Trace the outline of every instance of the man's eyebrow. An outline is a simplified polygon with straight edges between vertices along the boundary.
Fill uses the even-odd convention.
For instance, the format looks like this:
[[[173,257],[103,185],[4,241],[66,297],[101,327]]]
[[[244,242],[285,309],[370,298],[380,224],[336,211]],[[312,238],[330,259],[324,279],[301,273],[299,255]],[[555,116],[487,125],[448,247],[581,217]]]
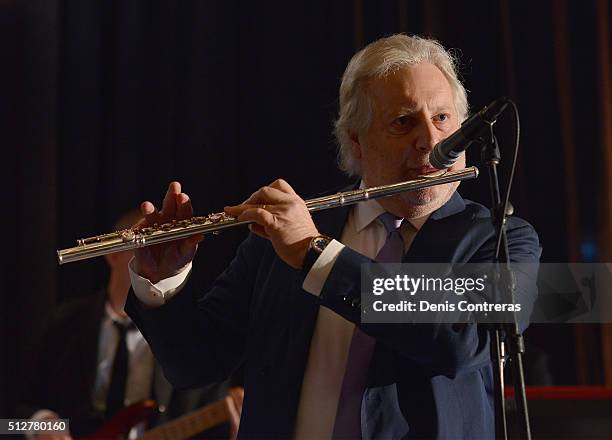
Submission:
[[[437,113],[441,111],[446,111],[450,112],[454,109],[454,105],[450,103],[439,103],[441,104],[431,106],[431,109],[433,113]]]
[[[395,116],[399,114],[408,115],[413,115],[419,111],[419,106],[415,103],[409,102],[399,103],[399,104],[388,107],[388,109],[383,113],[388,116]],[[443,103],[436,106],[431,106],[431,113],[452,112],[454,108],[452,104]]]
[[[404,103],[406,104],[401,104],[391,107],[388,111],[388,113],[395,114],[399,113],[410,114],[417,112],[417,108],[416,104],[412,103]]]

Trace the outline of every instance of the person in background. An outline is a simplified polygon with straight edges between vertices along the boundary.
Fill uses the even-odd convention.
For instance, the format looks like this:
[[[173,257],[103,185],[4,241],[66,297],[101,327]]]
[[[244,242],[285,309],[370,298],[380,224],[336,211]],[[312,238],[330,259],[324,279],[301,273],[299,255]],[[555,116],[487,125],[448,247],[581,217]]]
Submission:
[[[165,378],[144,337],[133,324],[123,309],[130,286],[128,263],[133,256],[133,251],[125,251],[104,256],[110,271],[107,285],[96,292],[60,305],[53,313],[41,344],[32,350],[33,356],[29,363],[30,371],[18,410],[20,417],[50,421],[60,418],[69,419],[71,433],[51,434],[31,434],[30,437],[42,439],[66,439],[91,434],[125,407],[149,399],[156,400],[159,413],[154,424],[158,425],[224,397],[227,393],[227,384],[223,383],[188,391],[175,391]],[[122,215],[115,225],[115,230],[126,229],[138,222],[141,216],[137,210]],[[217,436],[228,438],[229,432],[216,431]],[[146,428],[141,424],[140,431]],[[133,429],[132,436],[138,432]]]

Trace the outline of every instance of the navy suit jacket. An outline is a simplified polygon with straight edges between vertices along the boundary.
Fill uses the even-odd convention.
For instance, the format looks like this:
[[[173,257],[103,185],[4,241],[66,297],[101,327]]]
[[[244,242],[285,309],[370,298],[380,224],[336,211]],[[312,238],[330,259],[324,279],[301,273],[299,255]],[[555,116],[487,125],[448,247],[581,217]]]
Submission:
[[[190,299],[191,295],[179,294],[161,308],[145,308],[131,291],[125,308],[148,340],[169,381],[179,388],[195,387],[226,378],[241,362],[245,361],[245,395],[239,438],[292,438],[304,372],[319,306],[327,307],[357,324],[377,341],[368,375],[368,382],[362,405],[362,431],[365,438],[467,438],[494,438],[494,419],[488,333],[476,323],[457,327],[450,324],[391,324],[363,325],[359,322],[360,266],[372,260],[347,247],[341,251],[319,298],[302,290],[304,274],[280,261],[268,240],[251,235],[239,246],[235,259],[196,305]],[[489,210],[478,204],[462,199],[456,192],[445,205],[433,213],[417,235],[404,262],[491,262],[494,250]],[[531,226],[519,218],[510,218],[507,232],[512,261],[538,261],[540,250],[537,234]],[[321,233],[340,238],[350,208],[338,208],[318,213],[314,219]],[[519,300],[527,304],[530,298],[522,298],[519,288]]]

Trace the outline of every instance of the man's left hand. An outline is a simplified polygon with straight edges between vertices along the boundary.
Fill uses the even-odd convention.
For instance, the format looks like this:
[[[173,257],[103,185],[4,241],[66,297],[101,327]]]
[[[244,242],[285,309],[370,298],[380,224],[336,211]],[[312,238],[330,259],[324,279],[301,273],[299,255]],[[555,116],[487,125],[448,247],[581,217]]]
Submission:
[[[262,187],[240,205],[225,207],[225,212],[241,221],[254,221],[249,227],[254,234],[270,240],[278,256],[290,266],[301,270],[311,239],[319,234],[304,201],[297,195],[289,184],[282,179],[278,179],[268,186]]]

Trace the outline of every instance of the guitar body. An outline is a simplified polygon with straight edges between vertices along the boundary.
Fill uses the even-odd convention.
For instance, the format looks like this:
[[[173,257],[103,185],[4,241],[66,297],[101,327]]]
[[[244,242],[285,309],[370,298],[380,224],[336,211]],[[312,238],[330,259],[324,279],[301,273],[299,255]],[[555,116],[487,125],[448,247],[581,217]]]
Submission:
[[[232,388],[226,397],[147,431],[140,436],[139,440],[184,440],[223,423],[230,423],[230,439],[235,439],[238,431],[244,393],[243,388]],[[151,400],[145,400],[120,410],[109,420],[102,425],[95,433],[79,440],[121,440],[126,438],[130,430],[137,424],[151,420],[157,413],[157,404]]]
[[[118,411],[111,419],[107,421],[94,433],[80,440],[109,440],[114,439],[119,440],[127,438],[129,431],[136,425],[143,422],[148,421],[154,417],[157,413],[157,404],[152,400],[146,400],[131,405]]]

